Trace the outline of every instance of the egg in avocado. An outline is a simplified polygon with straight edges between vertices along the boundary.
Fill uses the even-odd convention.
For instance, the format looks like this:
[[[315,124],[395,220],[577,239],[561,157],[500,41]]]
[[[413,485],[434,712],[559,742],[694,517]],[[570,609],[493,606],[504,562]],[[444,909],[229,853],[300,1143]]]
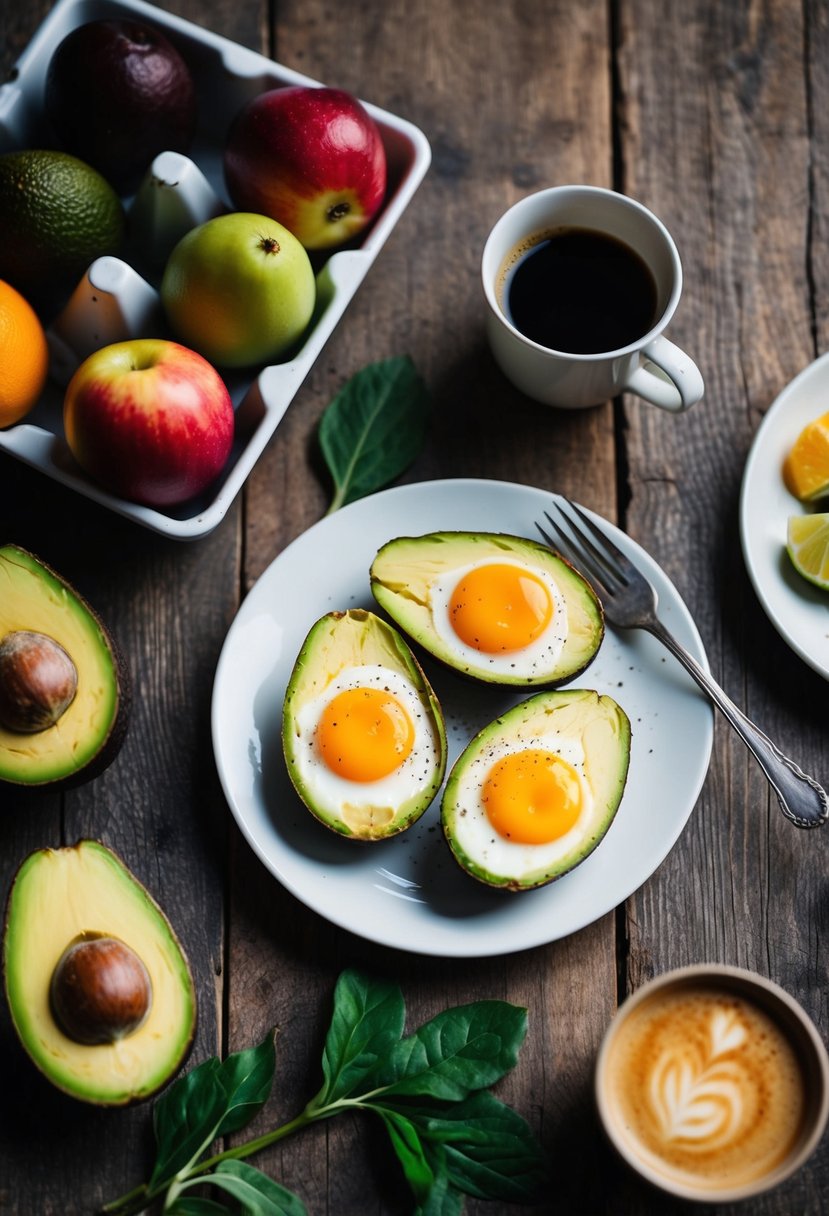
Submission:
[[[355,609],[327,614],[313,625],[298,655],[286,691],[283,707],[282,742],[288,773],[303,802],[322,824],[347,838],[370,841],[386,838],[408,828],[429,806],[441,785],[446,765],[446,732],[441,708],[423,672],[398,630],[369,611]]]
[[[465,675],[487,683],[529,687],[555,687],[584,670],[597,653],[604,634],[603,610],[591,587],[569,563],[540,543],[524,538],[489,533],[445,532],[392,539],[379,550],[369,572],[374,599],[406,634],[443,663]]]
[[[623,796],[629,764],[631,731],[628,716],[612,698],[592,690],[572,689],[540,692],[512,708],[478,733],[457,759],[448,778],[441,806],[441,825],[453,855],[462,868],[484,884],[521,892],[547,884],[573,869],[594,850],[609,829]]]

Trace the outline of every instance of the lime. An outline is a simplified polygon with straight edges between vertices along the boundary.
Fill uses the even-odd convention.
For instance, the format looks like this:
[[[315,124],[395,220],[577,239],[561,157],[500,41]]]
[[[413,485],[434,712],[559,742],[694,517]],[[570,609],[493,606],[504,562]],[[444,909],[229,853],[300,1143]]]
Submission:
[[[97,257],[120,252],[124,237],[125,217],[121,200],[106,180],[94,169],[74,156],[51,150],[24,150],[0,155],[0,272],[0,278],[10,283],[43,313],[56,309],[67,298],[89,266]]]
[[[787,551],[794,566],[803,577],[824,590],[829,590],[829,513],[818,513],[817,514],[789,516],[787,528]]]

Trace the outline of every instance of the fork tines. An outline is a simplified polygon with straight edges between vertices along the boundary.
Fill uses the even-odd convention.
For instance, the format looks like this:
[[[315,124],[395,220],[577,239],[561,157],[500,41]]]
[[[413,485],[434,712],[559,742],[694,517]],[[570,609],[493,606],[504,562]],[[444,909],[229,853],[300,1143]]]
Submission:
[[[537,521],[536,526],[545,541],[560,552],[564,558],[582,569],[582,573],[592,582],[597,593],[610,590],[614,582],[617,587],[625,585],[627,581],[620,566],[626,560],[623,554],[593,522],[580,507],[562,495],[557,495],[554,504],[562,520],[568,527],[569,533],[564,531],[546,510],[544,514],[557,539],[553,539]],[[564,510],[562,503],[566,503],[570,515]]]

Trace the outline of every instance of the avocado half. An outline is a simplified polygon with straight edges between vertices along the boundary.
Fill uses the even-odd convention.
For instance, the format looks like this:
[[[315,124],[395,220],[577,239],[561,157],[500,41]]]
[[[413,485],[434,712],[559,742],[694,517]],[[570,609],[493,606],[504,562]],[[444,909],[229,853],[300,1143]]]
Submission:
[[[569,689],[536,693],[482,729],[458,757],[447,780],[441,807],[441,826],[454,858],[467,873],[484,884],[515,892],[529,890],[547,884],[572,870],[597,847],[613,821],[625,790],[630,758],[631,727],[626,713],[612,698],[589,689]],[[588,791],[576,820],[566,833],[547,843],[527,844],[508,839],[492,827],[483,798],[484,784],[494,765],[505,755],[527,749],[543,749],[568,760],[583,778]]]
[[[283,702],[282,742],[288,773],[297,792],[314,817],[331,830],[352,840],[375,841],[394,835],[411,826],[428,808],[440,788],[446,768],[446,733],[443,712],[421,667],[397,629],[363,608],[327,613],[311,627],[295,662]],[[412,705],[424,743],[414,787],[397,781],[394,774],[380,783],[332,782],[317,752],[314,733],[328,687],[343,673],[369,667],[398,675],[414,695]]]
[[[9,893],[3,939],[4,986],[13,1022],[21,1044],[42,1073],[57,1087],[78,1100],[105,1106],[121,1106],[146,1099],[163,1086],[181,1066],[191,1046],[196,1024],[196,1000],[190,968],[172,927],[153,898],[117,855],[98,841],[84,839],[74,846],[34,851],[20,866]],[[52,996],[53,976],[68,946],[101,936],[121,942],[142,962],[151,983],[149,1007],[138,1028],[111,1042],[80,1043],[64,1031],[54,1011]]]
[[[0,713],[0,781],[23,786],[76,785],[97,775],[113,761],[126,735],[130,700],[129,672],[116,644],[92,608],[70,584],[36,556],[14,544],[0,546],[0,649],[27,635],[57,645],[75,668],[77,684],[73,697],[54,722],[42,728],[21,730],[17,719]],[[17,686],[17,673],[0,665],[0,704],[26,699]]]
[[[589,584],[568,562],[542,544],[526,538],[494,533],[444,532],[389,540],[377,553],[370,570],[371,590],[378,604],[406,634],[439,661],[463,675],[486,683],[525,687],[555,687],[574,678],[588,666],[599,650],[604,634],[604,614],[600,603]],[[473,566],[515,561],[554,585],[565,603],[566,637],[563,646],[550,657],[524,667],[518,654],[514,665],[507,670],[495,670],[485,654],[476,655],[454,649],[449,640],[436,631],[435,618],[439,606],[435,589],[437,580],[444,579],[458,571],[458,578]]]

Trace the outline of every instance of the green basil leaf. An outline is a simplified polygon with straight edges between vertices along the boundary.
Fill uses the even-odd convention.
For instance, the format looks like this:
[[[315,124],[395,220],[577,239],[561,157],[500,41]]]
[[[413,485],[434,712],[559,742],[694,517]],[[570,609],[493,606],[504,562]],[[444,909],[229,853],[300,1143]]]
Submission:
[[[382,1103],[392,1096],[410,1096],[431,1097],[446,1101],[461,1101],[470,1093],[493,1084],[514,1066],[527,1029],[527,1010],[501,1001],[480,1001],[446,1010],[399,1042],[366,1080],[367,1089],[382,1087]]]
[[[415,1109],[403,1108],[429,1154],[437,1145],[441,1146],[446,1177],[453,1188],[476,1197],[514,1202],[531,1202],[550,1192],[551,1178],[549,1163],[540,1145],[526,1122],[519,1114],[486,1091],[480,1091],[463,1102],[437,1107],[419,1106]]]
[[[364,976],[354,970],[346,970],[340,975],[335,989],[333,1015],[325,1043],[322,1063],[324,1086],[306,1109],[312,1111],[349,1096],[400,1039],[405,1021],[405,1008],[401,992],[396,985]]]
[[[307,1216],[307,1209],[298,1197],[251,1165],[241,1160],[228,1159],[220,1162],[214,1172],[202,1175],[193,1180],[193,1184],[209,1184],[225,1191],[233,1197],[247,1216]]]
[[[222,1062],[212,1057],[173,1084],[154,1105],[153,1117],[158,1155],[149,1185],[151,1189],[181,1173],[201,1156],[218,1136],[242,1128],[261,1108],[270,1093],[275,1063],[272,1031],[257,1047],[231,1054]]]
[[[437,1177],[433,1186],[423,1202],[416,1207],[414,1216],[461,1216],[464,1206],[464,1199],[462,1194],[453,1188],[445,1174]]]
[[[217,1058],[212,1057],[178,1080],[156,1101],[153,1111],[153,1122],[158,1151],[156,1162],[149,1181],[149,1189],[153,1190],[183,1171],[197,1159],[212,1142],[227,1109],[227,1096],[219,1076],[221,1065]]]
[[[425,1149],[415,1125],[399,1111],[388,1108],[379,1108],[378,1112],[383,1120],[406,1178],[418,1202],[422,1202],[427,1198],[435,1183],[435,1172],[429,1162]]]
[[[248,1124],[266,1102],[271,1092],[275,1068],[274,1032],[270,1031],[258,1046],[230,1054],[221,1066],[220,1078],[228,1097],[227,1111],[218,1129],[217,1136],[237,1131]]]
[[[420,451],[425,433],[430,395],[409,356],[400,356],[370,364],[354,375],[328,405],[319,424],[319,442],[324,458],[333,479],[335,491],[328,513],[384,487],[408,467]]]

